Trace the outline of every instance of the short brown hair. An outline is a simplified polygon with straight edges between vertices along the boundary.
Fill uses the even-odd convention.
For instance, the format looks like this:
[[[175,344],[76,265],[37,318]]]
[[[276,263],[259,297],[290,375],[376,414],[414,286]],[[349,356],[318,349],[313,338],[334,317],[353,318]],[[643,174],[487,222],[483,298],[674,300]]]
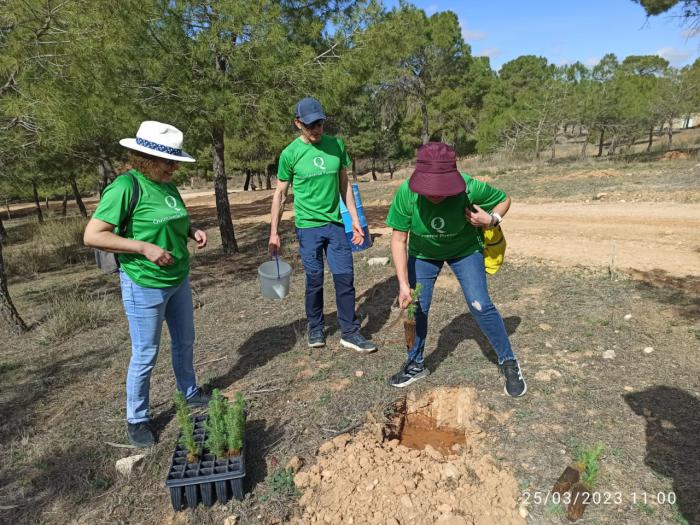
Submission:
[[[156,157],[140,152],[133,150],[129,150],[127,164],[124,168],[129,169],[134,169],[146,175],[152,173],[156,165],[160,159]]]

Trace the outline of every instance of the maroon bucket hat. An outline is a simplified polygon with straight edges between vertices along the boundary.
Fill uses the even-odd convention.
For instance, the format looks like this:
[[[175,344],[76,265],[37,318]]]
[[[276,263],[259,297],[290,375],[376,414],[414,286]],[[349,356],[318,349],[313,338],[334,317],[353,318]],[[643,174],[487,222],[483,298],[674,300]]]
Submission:
[[[413,191],[424,196],[443,197],[456,195],[466,190],[466,184],[456,165],[456,155],[454,149],[448,145],[440,142],[428,142],[417,150],[416,168],[409,180],[409,188]]]

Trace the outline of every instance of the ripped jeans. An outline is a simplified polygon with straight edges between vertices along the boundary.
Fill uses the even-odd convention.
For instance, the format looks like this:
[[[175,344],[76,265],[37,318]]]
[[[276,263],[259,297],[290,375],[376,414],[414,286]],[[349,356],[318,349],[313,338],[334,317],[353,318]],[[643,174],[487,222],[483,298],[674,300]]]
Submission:
[[[488,292],[483,254],[478,252],[467,256],[446,261],[422,259],[410,256],[408,260],[408,275],[411,288],[415,288],[417,283],[423,284],[416,313],[416,340],[414,346],[409,350],[408,358],[419,363],[423,362],[423,354],[427,331],[427,320],[432,298],[434,284],[445,262],[450,266],[460,284],[469,309],[474,319],[496,352],[499,364],[507,360],[515,359],[502,317],[492,302]]]

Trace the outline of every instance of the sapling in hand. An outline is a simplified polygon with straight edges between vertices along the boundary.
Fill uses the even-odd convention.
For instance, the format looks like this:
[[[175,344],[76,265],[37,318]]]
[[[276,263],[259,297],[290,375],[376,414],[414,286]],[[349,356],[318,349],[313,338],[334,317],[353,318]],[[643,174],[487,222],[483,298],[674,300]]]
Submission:
[[[194,423],[190,414],[186,399],[183,393],[179,391],[173,397],[176,410],[176,418],[181,431],[181,435],[179,441],[187,450],[187,463],[194,463],[198,461],[200,452],[199,447],[194,438]]]
[[[411,290],[411,302],[406,309],[406,319],[404,319],[404,332],[406,345],[409,350],[412,348],[415,342],[416,334],[415,314],[418,306],[418,302],[422,288],[422,284],[418,283],[415,288],[416,289]]]

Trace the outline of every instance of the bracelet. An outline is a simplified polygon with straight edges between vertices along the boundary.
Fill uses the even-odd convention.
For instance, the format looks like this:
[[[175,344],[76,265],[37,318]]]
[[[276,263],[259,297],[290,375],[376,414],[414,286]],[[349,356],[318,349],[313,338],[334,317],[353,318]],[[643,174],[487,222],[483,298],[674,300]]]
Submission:
[[[491,214],[492,219],[491,223],[491,227],[494,227],[499,225],[502,221],[503,220],[501,215],[495,212]]]

